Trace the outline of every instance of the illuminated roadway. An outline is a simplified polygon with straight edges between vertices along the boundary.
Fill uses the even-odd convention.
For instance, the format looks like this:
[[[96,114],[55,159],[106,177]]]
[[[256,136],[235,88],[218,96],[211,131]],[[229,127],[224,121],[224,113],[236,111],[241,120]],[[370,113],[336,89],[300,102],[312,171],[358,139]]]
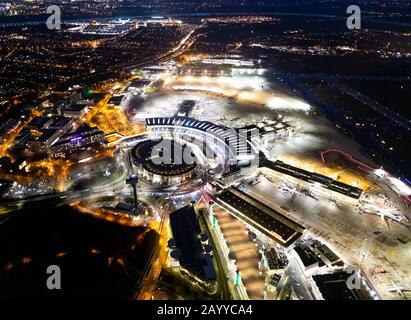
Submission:
[[[166,209],[165,201],[173,196],[183,187],[190,183],[186,183],[177,188],[171,195],[165,196],[157,200],[155,204],[157,211],[160,215],[161,219],[158,230],[159,240],[155,245],[143,271],[141,281],[137,283],[136,287],[132,296],[134,300],[150,300],[155,289],[164,264],[167,258],[167,252],[166,247],[169,240],[167,234],[168,229],[169,213]]]
[[[168,52],[159,57],[153,59],[149,62],[149,61],[142,62],[127,67],[127,69],[132,69],[139,68],[149,63],[158,63],[163,61],[165,60],[169,60],[176,57],[186,50],[187,49],[196,41],[199,36],[204,35],[202,34],[193,35],[196,31],[204,26],[204,24],[201,24],[193,29],[187,36],[182,39],[178,46],[172,49]]]

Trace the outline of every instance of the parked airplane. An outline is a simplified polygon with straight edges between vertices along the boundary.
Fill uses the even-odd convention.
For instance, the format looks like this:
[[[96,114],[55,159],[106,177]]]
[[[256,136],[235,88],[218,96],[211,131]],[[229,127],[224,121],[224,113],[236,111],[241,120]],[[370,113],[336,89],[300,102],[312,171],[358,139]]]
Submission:
[[[391,280],[392,286],[392,287],[388,289],[388,292],[397,293],[405,299],[407,299],[405,295],[404,296],[404,292],[411,292],[411,290],[407,289],[405,289],[396,285],[393,280]]]

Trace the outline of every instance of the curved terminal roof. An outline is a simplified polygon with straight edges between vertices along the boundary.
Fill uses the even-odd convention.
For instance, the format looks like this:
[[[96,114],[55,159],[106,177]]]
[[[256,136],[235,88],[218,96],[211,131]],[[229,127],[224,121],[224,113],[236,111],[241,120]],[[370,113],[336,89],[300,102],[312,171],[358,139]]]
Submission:
[[[221,141],[229,149],[236,159],[241,159],[245,157],[253,157],[258,153],[256,149],[244,135],[240,134],[240,131],[236,129],[226,127],[222,125],[218,125],[208,121],[202,121],[187,117],[164,117],[146,118],[146,126],[153,129],[158,128],[162,128],[194,130],[204,133]]]

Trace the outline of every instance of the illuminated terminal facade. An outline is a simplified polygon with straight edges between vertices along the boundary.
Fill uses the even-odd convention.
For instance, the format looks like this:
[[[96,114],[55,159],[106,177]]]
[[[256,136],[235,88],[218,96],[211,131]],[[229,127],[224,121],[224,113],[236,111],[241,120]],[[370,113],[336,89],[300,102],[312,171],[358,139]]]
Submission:
[[[206,121],[197,120],[192,118],[175,116],[177,117],[169,117],[147,118],[146,125],[152,134],[159,134],[160,136],[165,132],[170,132],[175,135],[180,136],[191,136],[204,141],[215,150],[217,151],[218,155],[222,155],[225,159],[220,159],[226,163],[235,164],[242,161],[250,161],[255,159],[258,155],[257,149],[246,136],[241,135],[238,130],[219,125]]]

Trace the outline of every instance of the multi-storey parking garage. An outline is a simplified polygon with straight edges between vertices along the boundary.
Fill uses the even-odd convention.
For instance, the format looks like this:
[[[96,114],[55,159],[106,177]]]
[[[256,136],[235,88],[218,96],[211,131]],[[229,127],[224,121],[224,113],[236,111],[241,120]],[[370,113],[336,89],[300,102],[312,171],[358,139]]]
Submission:
[[[139,143],[133,148],[132,153],[133,162],[140,176],[151,182],[165,184],[179,183],[193,177],[196,166],[195,157],[190,147],[186,145],[183,145],[176,141],[172,140],[158,139],[160,140],[147,140]]]

